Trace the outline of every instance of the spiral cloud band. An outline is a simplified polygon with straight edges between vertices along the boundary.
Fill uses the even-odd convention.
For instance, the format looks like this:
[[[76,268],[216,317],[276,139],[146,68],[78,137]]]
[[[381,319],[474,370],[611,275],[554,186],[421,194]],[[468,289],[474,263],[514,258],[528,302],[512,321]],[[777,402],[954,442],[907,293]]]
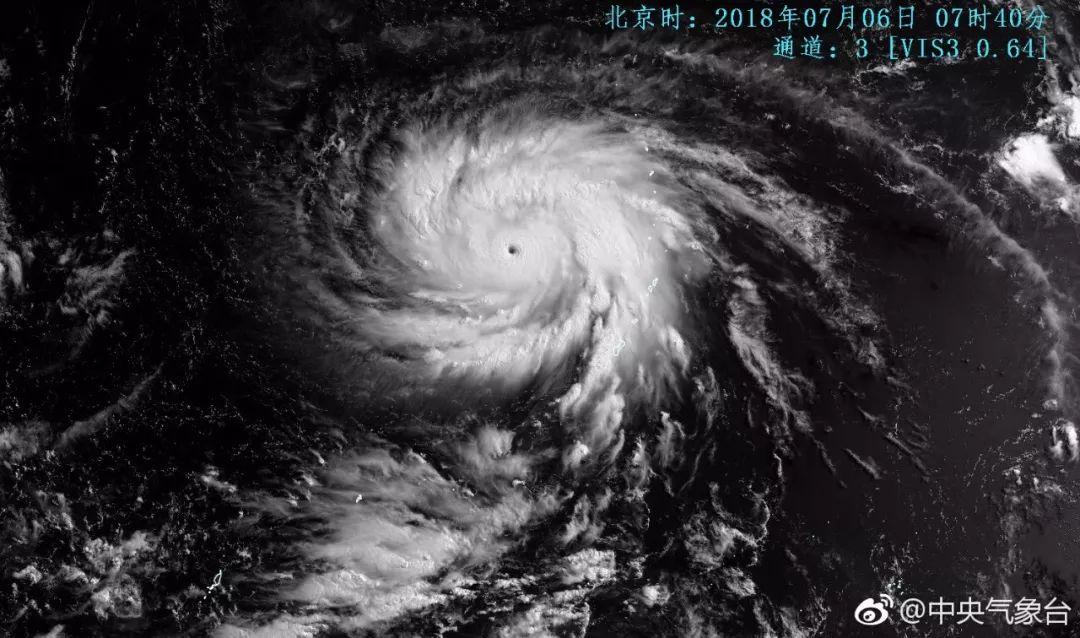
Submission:
[[[393,156],[377,159],[373,185],[345,187],[341,197],[365,209],[363,217],[347,210],[327,212],[321,231],[339,243],[327,276],[306,285],[326,314],[317,318],[356,365],[370,366],[362,378],[380,383],[394,378],[395,389],[377,387],[383,395],[408,400],[449,385],[476,396],[512,396],[528,385],[568,381],[558,401],[563,422],[572,425],[583,447],[567,463],[579,463],[582,450],[604,451],[615,443],[626,400],[655,402],[687,369],[690,354],[679,329],[686,322],[682,289],[706,273],[709,256],[695,236],[694,210],[663,164],[649,156],[647,142],[604,122],[559,121],[523,105],[500,109],[468,123],[446,121],[401,127],[389,144]]]
[[[751,54],[737,60],[693,47],[538,33],[525,49],[560,51],[550,59],[493,58],[488,68],[432,73],[429,84],[406,88],[376,78],[340,95],[297,144],[300,167],[262,181],[256,198],[262,226],[250,252],[274,315],[266,320],[275,349],[357,424],[361,441],[303,478],[303,500],[266,494],[251,501],[262,515],[287,519],[296,511],[326,524],[326,534],[295,545],[305,569],[275,587],[284,612],[269,625],[238,616],[220,635],[298,634],[313,626],[408,633],[431,630],[464,607],[484,609],[476,623],[497,635],[580,633],[592,619],[594,593],[622,587],[646,609],[674,597],[680,632],[741,631],[794,635],[819,621],[772,601],[754,578],[765,553],[806,577],[792,550],[767,544],[773,512],[788,488],[785,463],[809,447],[842,487],[853,471],[879,481],[890,454],[865,441],[837,445],[828,439],[834,423],[865,425],[900,456],[891,464],[925,476],[926,427],[913,421],[913,381],[895,360],[885,317],[904,317],[867,293],[865,265],[886,270],[889,223],[985,258],[998,270],[963,277],[1016,279],[1039,317],[1055,317],[1070,295],[1055,284],[1036,251],[1014,239],[933,166],[878,130],[864,111],[880,105],[834,102],[762,72],[769,65]],[[1070,323],[1057,320],[1030,328],[1049,344],[1041,391],[1058,399],[1045,417],[1060,430],[1071,395]],[[421,68],[446,35],[390,32],[381,36],[394,54]],[[487,35],[450,24],[462,49],[472,52]],[[951,252],[931,253],[944,273],[958,272]],[[679,520],[675,538],[657,535],[654,525]],[[939,276],[913,267],[912,279]]]

